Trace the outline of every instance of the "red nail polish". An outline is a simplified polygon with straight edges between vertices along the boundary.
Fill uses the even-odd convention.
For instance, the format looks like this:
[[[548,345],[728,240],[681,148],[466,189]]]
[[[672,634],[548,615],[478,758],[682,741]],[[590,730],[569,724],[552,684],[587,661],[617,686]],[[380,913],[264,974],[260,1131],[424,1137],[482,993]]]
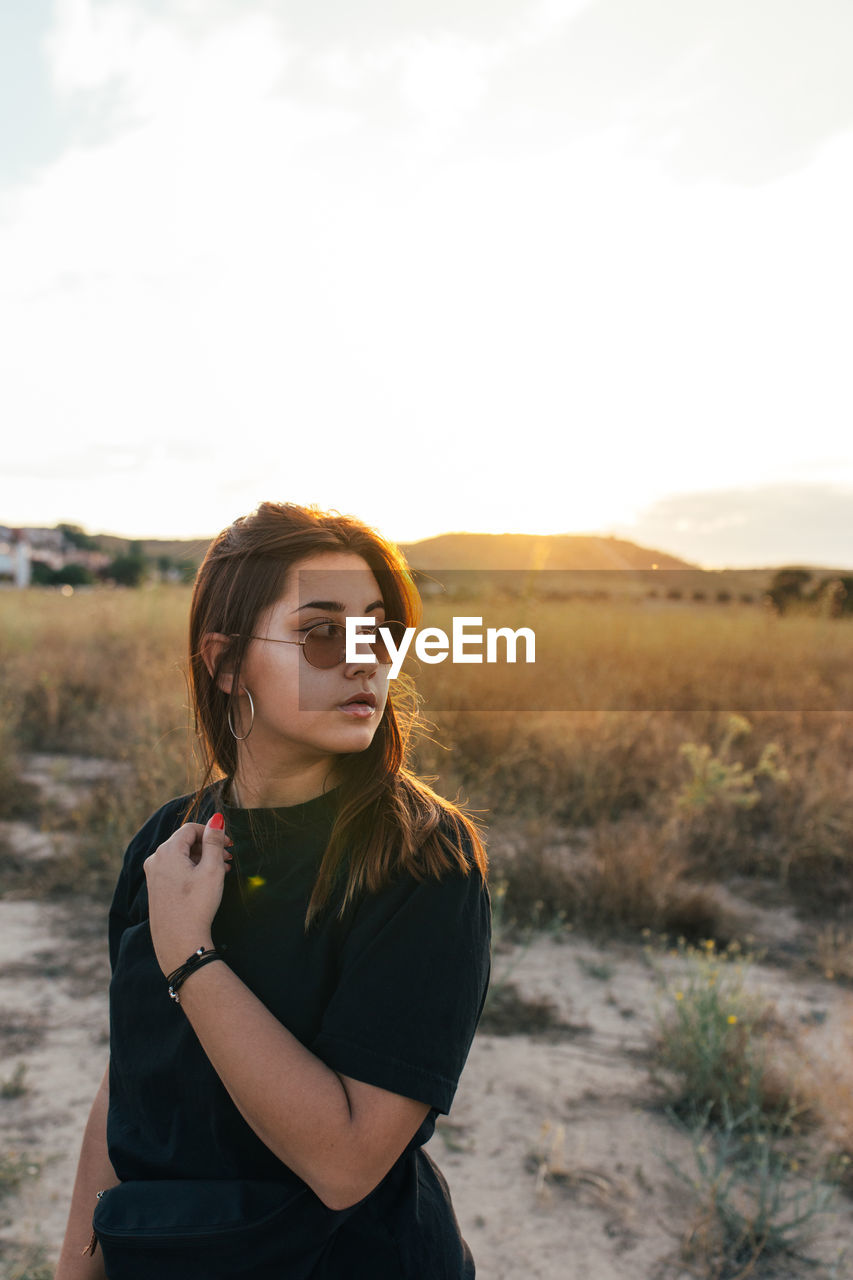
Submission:
[[[216,812],[210,820],[209,825],[213,830],[223,830],[225,825],[225,820],[222,813]]]

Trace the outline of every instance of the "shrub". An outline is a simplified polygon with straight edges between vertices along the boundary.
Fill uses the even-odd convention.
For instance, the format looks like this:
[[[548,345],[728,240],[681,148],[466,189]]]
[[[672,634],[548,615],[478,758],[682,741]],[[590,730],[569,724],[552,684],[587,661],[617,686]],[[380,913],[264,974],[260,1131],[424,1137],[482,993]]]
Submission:
[[[702,1111],[712,1122],[722,1118],[725,1106],[738,1113],[753,1106],[783,1127],[791,1123],[790,1082],[779,1064],[785,1060],[777,1042],[772,1063],[767,1059],[771,1033],[779,1030],[772,1004],[745,989],[744,967],[756,958],[751,953],[741,954],[740,944],[735,940],[722,952],[711,937],[697,948],[680,939],[674,954],[682,962],[675,976],[667,977],[648,946],[645,950],[660,981],[655,1005],[657,1027],[652,1075],[675,1112],[693,1116]]]
[[[691,1273],[713,1280],[741,1280],[758,1275],[757,1264],[768,1264],[773,1276],[801,1274],[800,1263],[812,1273],[831,1279],[839,1271],[827,1272],[818,1259],[805,1252],[815,1241],[835,1199],[834,1189],[824,1181],[819,1170],[808,1171],[808,1159],[765,1131],[759,1109],[751,1105],[737,1112],[724,1101],[720,1124],[710,1128],[705,1115],[685,1124],[672,1117],[690,1136],[694,1168],[685,1171],[664,1155],[663,1159],[680,1183],[688,1187],[697,1211],[681,1245],[681,1259],[691,1265]]]
[[[729,714],[717,749],[707,743],[687,742],[680,746],[679,753],[686,762],[690,775],[676,792],[668,826],[668,836],[678,846],[683,848],[693,870],[715,875],[734,870],[747,874],[766,870],[765,855],[758,847],[757,838],[769,826],[771,814],[790,779],[790,774],[780,761],[780,746],[774,741],[765,743],[753,766],[732,757],[734,744],[752,732],[751,723],[739,714]]]

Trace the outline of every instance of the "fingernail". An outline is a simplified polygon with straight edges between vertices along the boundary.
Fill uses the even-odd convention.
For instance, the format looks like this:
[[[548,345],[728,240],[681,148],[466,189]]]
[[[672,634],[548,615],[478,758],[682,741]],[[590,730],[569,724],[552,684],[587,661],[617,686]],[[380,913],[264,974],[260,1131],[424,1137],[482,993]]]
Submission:
[[[222,813],[216,812],[208,823],[210,827],[215,830],[223,830],[225,825],[225,820]]]

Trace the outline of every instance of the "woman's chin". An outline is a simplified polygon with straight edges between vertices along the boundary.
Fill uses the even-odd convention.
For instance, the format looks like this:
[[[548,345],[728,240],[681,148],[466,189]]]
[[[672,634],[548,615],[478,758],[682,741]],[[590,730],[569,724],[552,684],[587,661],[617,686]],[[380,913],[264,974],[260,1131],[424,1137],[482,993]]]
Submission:
[[[335,735],[340,744],[339,750],[350,752],[359,752],[367,749],[374,739],[379,722],[374,718],[371,722],[355,723],[340,730]]]

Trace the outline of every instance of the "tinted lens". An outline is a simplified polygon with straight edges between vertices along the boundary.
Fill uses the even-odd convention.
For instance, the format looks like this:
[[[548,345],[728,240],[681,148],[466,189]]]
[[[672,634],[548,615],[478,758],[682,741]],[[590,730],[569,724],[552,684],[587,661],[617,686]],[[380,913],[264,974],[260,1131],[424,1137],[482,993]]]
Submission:
[[[332,668],[345,660],[345,645],[346,635],[344,627],[330,623],[322,623],[314,627],[307,633],[303,647],[306,659],[313,666],[325,669]]]
[[[321,669],[329,669],[345,661],[346,657],[346,631],[342,625],[330,623],[320,623],[307,633],[304,645],[305,657],[310,664]],[[369,640],[373,641],[377,662],[383,665],[391,665],[393,657],[377,628],[375,632],[365,630],[361,635],[361,645]],[[404,624],[391,621],[382,623],[382,627],[388,630],[393,645],[398,649],[405,630]]]

